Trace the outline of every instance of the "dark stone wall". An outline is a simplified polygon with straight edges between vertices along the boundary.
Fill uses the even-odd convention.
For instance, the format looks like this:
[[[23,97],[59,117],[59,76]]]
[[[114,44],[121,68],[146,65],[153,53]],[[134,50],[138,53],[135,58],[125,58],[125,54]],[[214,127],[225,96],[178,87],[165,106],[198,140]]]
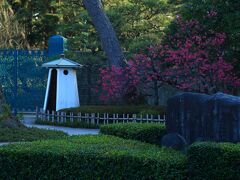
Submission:
[[[186,140],[189,143],[194,141],[199,138],[203,136],[203,119],[201,118],[202,112],[203,107],[202,106],[203,102],[207,100],[210,96],[202,94],[194,93],[182,93],[173,97],[168,100],[167,109],[167,114],[166,125],[168,133],[172,133],[176,132],[183,136]]]
[[[223,141],[240,142],[240,97],[233,96],[221,93],[216,94],[211,96],[203,94],[195,93],[182,93],[173,97],[168,100],[167,109],[167,114],[166,125],[168,133],[178,133],[184,137],[188,143],[190,143],[201,140],[208,141],[206,140],[217,141]]]
[[[205,122],[205,129],[204,136],[205,136],[210,140],[219,141],[223,141],[240,142],[240,97],[229,95],[222,93],[217,93],[209,98],[203,105],[204,108],[203,115]]]

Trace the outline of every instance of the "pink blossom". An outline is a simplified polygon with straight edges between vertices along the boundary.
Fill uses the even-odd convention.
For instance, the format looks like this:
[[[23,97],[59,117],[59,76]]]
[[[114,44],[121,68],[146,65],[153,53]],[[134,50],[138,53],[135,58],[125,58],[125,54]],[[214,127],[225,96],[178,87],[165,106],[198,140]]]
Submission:
[[[194,19],[185,22],[180,16],[177,19],[177,30],[176,34],[170,35],[166,40],[167,44],[156,45],[146,48],[147,54],[140,53],[135,55],[128,62],[128,66],[120,68],[115,66],[100,69],[100,78],[99,83],[102,89],[101,99],[105,101],[118,101],[127,96],[132,102],[142,95],[146,96],[153,87],[153,83],[162,84],[169,84],[185,91],[192,91],[210,93],[220,90],[227,92],[236,87],[240,87],[240,78],[235,75],[233,71],[233,65],[226,61],[222,52],[223,46],[227,35],[223,32],[216,32],[206,29],[201,23]],[[211,11],[207,13],[207,17],[213,17],[217,15],[217,12]]]

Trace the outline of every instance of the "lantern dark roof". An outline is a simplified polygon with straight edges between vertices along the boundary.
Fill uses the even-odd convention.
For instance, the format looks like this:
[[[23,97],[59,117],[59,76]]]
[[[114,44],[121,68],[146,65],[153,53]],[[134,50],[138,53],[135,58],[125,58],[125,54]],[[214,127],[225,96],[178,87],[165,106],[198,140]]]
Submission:
[[[50,62],[46,63],[43,64],[42,67],[53,68],[70,68],[68,67],[74,68],[78,68],[82,67],[82,65],[78,63],[73,61],[66,58],[62,55],[61,58]]]

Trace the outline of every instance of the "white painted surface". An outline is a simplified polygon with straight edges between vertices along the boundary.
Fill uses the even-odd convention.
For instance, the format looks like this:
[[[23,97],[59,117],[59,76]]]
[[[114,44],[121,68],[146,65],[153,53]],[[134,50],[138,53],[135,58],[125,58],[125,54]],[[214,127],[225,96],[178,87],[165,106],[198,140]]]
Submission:
[[[57,71],[57,84],[56,103],[56,111],[57,111],[61,109],[76,107],[79,107],[80,105],[78,90],[77,80],[76,69],[70,68],[58,68]],[[50,81],[52,72],[53,68],[49,69],[48,79],[46,92],[45,97],[44,105],[43,110],[46,111],[50,87]],[[68,74],[66,75],[64,74],[64,70],[68,70]]]
[[[46,91],[45,96],[44,105],[43,110],[46,111],[47,105],[48,96],[49,92],[50,82],[52,69],[49,69],[48,78]]]
[[[78,107],[80,106],[77,81],[76,71],[75,69],[67,68],[60,68],[62,69],[57,69],[57,96],[56,101],[57,101],[56,105],[56,109],[57,111],[61,109],[74,107]],[[68,74],[66,75],[64,74],[64,70],[68,70]]]

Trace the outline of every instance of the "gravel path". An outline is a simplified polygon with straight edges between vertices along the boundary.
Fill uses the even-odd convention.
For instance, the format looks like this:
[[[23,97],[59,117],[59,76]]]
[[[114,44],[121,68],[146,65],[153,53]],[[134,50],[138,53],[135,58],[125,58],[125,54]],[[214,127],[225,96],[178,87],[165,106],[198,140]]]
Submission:
[[[89,134],[96,135],[99,133],[99,129],[91,129],[75,128],[64,127],[56,126],[43,125],[29,124],[25,124],[25,126],[29,127],[33,127],[43,129],[55,130],[62,131],[70,135],[85,135]]]
[[[10,144],[11,143],[8,142],[4,143],[0,143],[0,146],[2,146]]]
[[[76,128],[65,127],[57,126],[41,125],[39,125],[35,124],[35,115],[31,114],[25,114],[23,120],[23,124],[28,127],[33,127],[42,129],[57,130],[62,131],[70,135],[85,135],[90,134],[95,135],[99,134],[99,129],[92,129]]]
[[[99,129],[93,129],[75,128],[65,127],[55,126],[43,125],[39,125],[35,124],[35,116],[30,114],[26,114],[28,115],[24,115],[23,122],[24,125],[28,127],[33,127],[43,129],[55,130],[62,131],[68,134],[69,135],[95,135],[99,134]],[[2,146],[7,145],[13,143],[7,142],[0,142],[0,146]]]

